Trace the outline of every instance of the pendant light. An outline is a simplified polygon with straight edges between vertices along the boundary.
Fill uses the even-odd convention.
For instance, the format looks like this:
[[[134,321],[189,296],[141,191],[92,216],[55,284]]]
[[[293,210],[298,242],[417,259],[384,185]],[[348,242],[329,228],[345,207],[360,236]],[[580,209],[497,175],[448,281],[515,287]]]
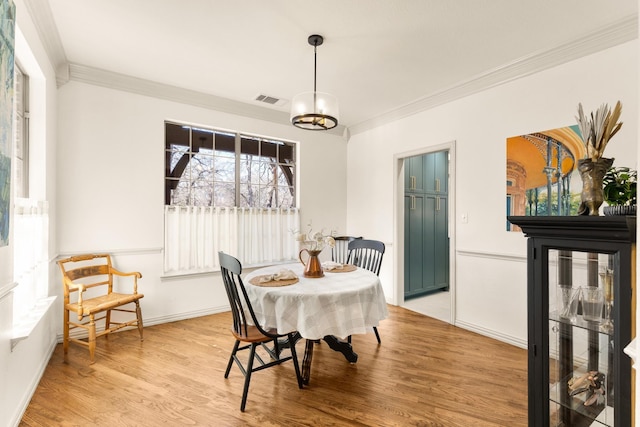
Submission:
[[[323,44],[323,37],[320,35],[312,35],[308,37],[308,43],[314,47],[314,81],[313,92],[307,92],[301,93],[295,96],[292,101],[291,114],[291,121],[294,126],[304,129],[311,130],[328,130],[334,128],[338,125],[338,101],[336,97],[330,94],[316,91],[317,47]]]

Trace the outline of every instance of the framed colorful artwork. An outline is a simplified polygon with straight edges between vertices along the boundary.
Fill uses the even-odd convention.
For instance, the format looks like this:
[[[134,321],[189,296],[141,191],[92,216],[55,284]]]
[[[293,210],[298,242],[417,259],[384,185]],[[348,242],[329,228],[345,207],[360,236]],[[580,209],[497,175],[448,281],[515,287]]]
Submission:
[[[15,7],[12,0],[0,0],[0,247],[9,245],[10,214],[11,156],[13,138],[14,106],[14,59],[15,37]]]
[[[576,215],[579,207],[582,184],[577,168],[578,159],[584,158],[585,150],[577,125],[511,137],[506,139],[506,215],[523,216],[565,216]],[[512,224],[507,220],[507,231],[520,231],[519,227]]]

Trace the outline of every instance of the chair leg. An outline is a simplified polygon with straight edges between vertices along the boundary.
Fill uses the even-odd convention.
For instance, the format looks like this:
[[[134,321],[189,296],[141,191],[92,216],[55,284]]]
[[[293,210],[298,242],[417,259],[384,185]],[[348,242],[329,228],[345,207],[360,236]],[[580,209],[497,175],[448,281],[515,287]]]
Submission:
[[[64,319],[63,320],[63,358],[65,363],[68,362],[69,337],[69,318],[70,314],[69,310],[65,309],[63,315]]]
[[[288,337],[291,344],[290,349],[294,365],[295,372],[299,387],[301,390],[303,387],[303,381],[301,373],[298,359],[296,351],[295,346],[294,334],[289,334]]]
[[[135,301],[136,308],[137,324],[140,336],[140,340],[143,341],[143,322],[139,301]]]
[[[95,361],[96,336],[96,326],[93,313],[90,316],[88,341],[90,357],[90,364],[93,364]]]
[[[380,336],[378,332],[377,327],[374,326],[373,329],[377,339],[378,344],[381,344],[381,341]]]
[[[110,329],[111,321],[111,310],[106,310],[105,315],[105,331],[107,331]],[[105,336],[105,338],[109,339],[109,334],[108,332]]]
[[[237,353],[240,342],[241,341],[236,340],[235,344],[230,357],[229,360],[225,373],[224,378],[228,378],[229,373],[233,363],[235,354]]]
[[[249,386],[253,368],[253,364],[255,355],[256,348],[258,344],[252,342],[250,350],[250,353],[247,366],[243,390],[243,394],[241,404],[241,412],[244,412],[246,404]]]

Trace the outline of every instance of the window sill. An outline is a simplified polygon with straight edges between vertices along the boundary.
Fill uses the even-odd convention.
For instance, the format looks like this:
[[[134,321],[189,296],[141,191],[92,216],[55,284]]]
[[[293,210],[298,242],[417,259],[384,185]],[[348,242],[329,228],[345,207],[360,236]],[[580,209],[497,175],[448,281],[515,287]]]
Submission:
[[[201,271],[197,270],[190,271],[172,272],[166,272],[160,277],[162,280],[167,279],[182,278],[190,276],[204,276],[213,274],[221,272],[219,267],[214,269]],[[253,270],[259,268],[270,266],[287,264],[299,262],[297,258],[295,259],[288,260],[260,263],[261,264],[243,265],[243,273],[246,270]]]
[[[53,296],[38,300],[34,308],[24,315],[19,320],[13,327],[12,336],[10,341],[12,351],[19,342],[29,337],[35,328],[48,311],[57,297]]]

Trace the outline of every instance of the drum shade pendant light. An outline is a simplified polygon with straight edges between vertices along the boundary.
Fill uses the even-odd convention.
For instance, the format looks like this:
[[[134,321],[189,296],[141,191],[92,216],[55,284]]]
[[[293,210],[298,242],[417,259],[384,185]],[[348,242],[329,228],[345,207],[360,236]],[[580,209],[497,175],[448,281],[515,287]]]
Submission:
[[[297,95],[292,99],[291,116],[291,121],[294,126],[304,129],[311,130],[328,130],[338,126],[338,101],[336,97],[330,94],[316,91],[317,49],[323,42],[323,37],[319,35],[310,35],[307,42],[314,47],[314,81],[313,92],[305,92]]]

